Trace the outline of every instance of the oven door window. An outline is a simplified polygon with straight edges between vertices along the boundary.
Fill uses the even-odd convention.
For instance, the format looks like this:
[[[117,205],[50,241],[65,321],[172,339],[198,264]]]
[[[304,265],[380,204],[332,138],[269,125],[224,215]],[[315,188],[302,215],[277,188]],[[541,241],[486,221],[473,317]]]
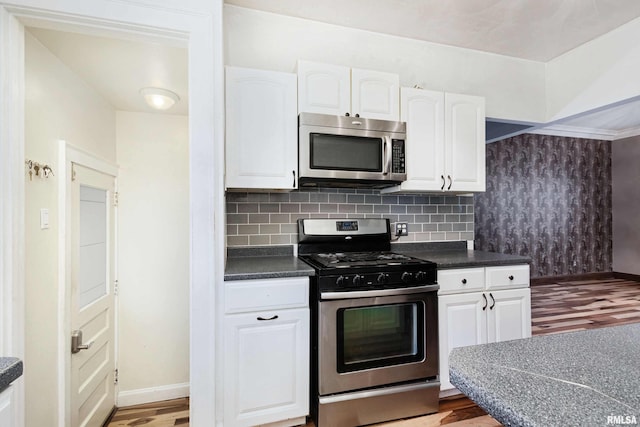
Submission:
[[[338,170],[372,172],[382,172],[383,165],[382,152],[383,138],[333,135],[314,133],[310,133],[310,169]]]
[[[365,369],[417,362],[424,360],[424,303],[417,301],[408,303],[346,308],[339,309],[337,313],[337,368],[340,373],[351,372]]]

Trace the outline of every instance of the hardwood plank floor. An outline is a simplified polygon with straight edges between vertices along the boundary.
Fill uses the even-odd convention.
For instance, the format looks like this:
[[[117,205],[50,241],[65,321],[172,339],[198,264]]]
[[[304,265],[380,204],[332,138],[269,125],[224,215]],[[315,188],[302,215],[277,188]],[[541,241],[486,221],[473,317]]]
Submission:
[[[575,331],[640,322],[640,282],[630,280],[612,279],[564,281],[531,287],[532,313],[532,335],[538,335]],[[433,427],[445,425],[449,427],[492,427],[501,425],[466,397],[441,399],[439,413],[379,424],[375,427]],[[128,427],[139,426],[152,427],[189,426],[188,398],[117,409],[118,410],[107,427]],[[304,427],[315,427],[311,420]]]

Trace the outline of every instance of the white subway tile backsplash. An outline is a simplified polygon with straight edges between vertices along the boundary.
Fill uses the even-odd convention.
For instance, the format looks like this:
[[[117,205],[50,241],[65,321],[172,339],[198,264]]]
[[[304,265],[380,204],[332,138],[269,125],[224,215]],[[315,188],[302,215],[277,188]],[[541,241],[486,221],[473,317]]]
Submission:
[[[400,221],[408,223],[410,234],[400,238],[400,242],[415,242],[474,239],[473,204],[473,196],[413,195],[380,195],[379,190],[359,189],[314,188],[286,193],[226,193],[227,221],[227,247],[240,246],[285,245],[297,243],[297,219],[303,218],[388,218],[392,223]]]

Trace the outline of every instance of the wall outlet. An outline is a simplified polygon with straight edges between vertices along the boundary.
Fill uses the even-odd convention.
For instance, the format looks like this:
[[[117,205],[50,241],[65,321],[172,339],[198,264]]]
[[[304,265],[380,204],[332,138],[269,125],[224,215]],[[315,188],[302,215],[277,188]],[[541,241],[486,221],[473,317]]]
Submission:
[[[401,236],[408,236],[408,226],[406,222],[399,222],[395,223],[396,236],[400,237]]]

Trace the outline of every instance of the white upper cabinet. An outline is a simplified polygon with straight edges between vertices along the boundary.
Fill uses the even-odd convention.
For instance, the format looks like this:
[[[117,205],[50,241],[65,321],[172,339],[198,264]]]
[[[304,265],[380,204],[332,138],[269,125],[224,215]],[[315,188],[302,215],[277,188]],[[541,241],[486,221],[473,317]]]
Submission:
[[[446,166],[447,190],[458,192],[463,191],[478,192],[485,191],[486,184],[485,157],[485,101],[483,97],[446,93],[445,98],[445,162]]]
[[[401,184],[402,190],[431,191],[440,191],[442,186],[442,178],[445,166],[444,133],[444,108],[445,96],[443,92],[415,89],[402,87],[401,92],[401,120],[407,123],[406,136],[406,147],[407,181]]]
[[[298,112],[308,112],[335,115],[344,115],[348,113],[353,116],[359,115],[360,117],[395,121],[399,120],[399,76],[396,74],[370,70],[354,69],[347,67],[299,60],[298,65]]]
[[[324,64],[305,61],[298,61],[298,103],[300,112],[309,112],[334,115],[344,115],[351,110],[350,77],[350,69],[346,67],[328,64]]]
[[[406,152],[407,172],[407,180],[400,185],[382,190],[382,192],[409,192],[413,191],[436,192],[453,192],[457,193],[485,191],[485,108],[484,98],[473,96],[410,88],[401,88],[401,120],[406,122],[407,130]]]
[[[231,67],[226,67],[226,175],[225,184],[227,189],[249,189],[253,188],[268,189],[297,189],[297,106],[296,74]]]
[[[360,115],[360,117],[384,120],[398,121],[400,116],[399,111],[399,76],[396,74],[376,71],[357,69],[351,69],[351,89],[352,115]]]

